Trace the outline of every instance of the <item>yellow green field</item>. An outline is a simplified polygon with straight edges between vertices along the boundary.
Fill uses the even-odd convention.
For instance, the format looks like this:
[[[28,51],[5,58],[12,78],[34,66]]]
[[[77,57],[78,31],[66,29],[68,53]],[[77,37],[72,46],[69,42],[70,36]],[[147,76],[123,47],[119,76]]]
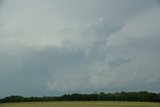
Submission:
[[[116,102],[100,101],[93,101],[89,102],[35,102],[19,103],[10,103],[0,104],[0,107],[160,107],[160,103],[156,103],[144,102]]]

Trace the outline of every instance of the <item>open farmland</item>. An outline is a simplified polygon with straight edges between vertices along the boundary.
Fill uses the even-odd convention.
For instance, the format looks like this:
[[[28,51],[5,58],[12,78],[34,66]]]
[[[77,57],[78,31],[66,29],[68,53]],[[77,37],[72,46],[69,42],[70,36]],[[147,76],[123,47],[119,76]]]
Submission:
[[[35,102],[19,103],[8,103],[0,104],[0,107],[160,107],[160,103],[143,102],[115,102],[99,101],[91,101],[89,102]]]

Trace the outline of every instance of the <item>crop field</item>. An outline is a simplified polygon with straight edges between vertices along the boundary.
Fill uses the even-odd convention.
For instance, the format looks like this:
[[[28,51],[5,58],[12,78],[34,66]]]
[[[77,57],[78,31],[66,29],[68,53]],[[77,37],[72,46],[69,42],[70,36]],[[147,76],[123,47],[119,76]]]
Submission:
[[[0,104],[0,107],[160,107],[160,103],[156,103],[144,102],[118,102],[102,101],[98,101],[82,102],[75,102],[71,101],[73,102],[33,102],[17,103],[8,103]]]

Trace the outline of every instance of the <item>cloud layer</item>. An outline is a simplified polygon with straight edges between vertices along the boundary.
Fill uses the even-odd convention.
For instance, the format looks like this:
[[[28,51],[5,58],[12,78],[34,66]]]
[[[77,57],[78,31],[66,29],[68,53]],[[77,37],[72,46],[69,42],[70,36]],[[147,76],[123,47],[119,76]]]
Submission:
[[[80,92],[82,93],[100,91],[108,92],[121,91],[132,91],[145,90],[149,91],[160,92],[158,84],[160,80],[159,66],[160,62],[160,21],[159,23],[160,15],[160,8],[157,0],[133,0],[95,0],[94,2],[91,0],[72,0],[68,1],[50,0],[45,1],[41,0],[36,1],[24,0],[7,1],[0,2],[0,49],[0,97],[15,94],[28,96],[55,95],[66,93]]]

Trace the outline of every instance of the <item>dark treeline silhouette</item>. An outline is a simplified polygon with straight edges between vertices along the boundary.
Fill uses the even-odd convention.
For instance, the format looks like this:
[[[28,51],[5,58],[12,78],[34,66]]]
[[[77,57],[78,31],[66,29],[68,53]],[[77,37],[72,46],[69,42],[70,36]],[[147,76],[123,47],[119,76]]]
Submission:
[[[21,102],[28,102],[45,101],[134,101],[151,102],[160,102],[160,92],[159,94],[155,93],[150,93],[146,91],[142,91],[138,92],[123,92],[111,93],[107,93],[107,94],[103,92],[99,93],[89,94],[80,94],[76,93],[72,94],[65,94],[61,96],[55,97],[56,96],[51,96],[35,97],[31,97],[15,96],[11,96],[0,99],[0,103],[4,103]]]

